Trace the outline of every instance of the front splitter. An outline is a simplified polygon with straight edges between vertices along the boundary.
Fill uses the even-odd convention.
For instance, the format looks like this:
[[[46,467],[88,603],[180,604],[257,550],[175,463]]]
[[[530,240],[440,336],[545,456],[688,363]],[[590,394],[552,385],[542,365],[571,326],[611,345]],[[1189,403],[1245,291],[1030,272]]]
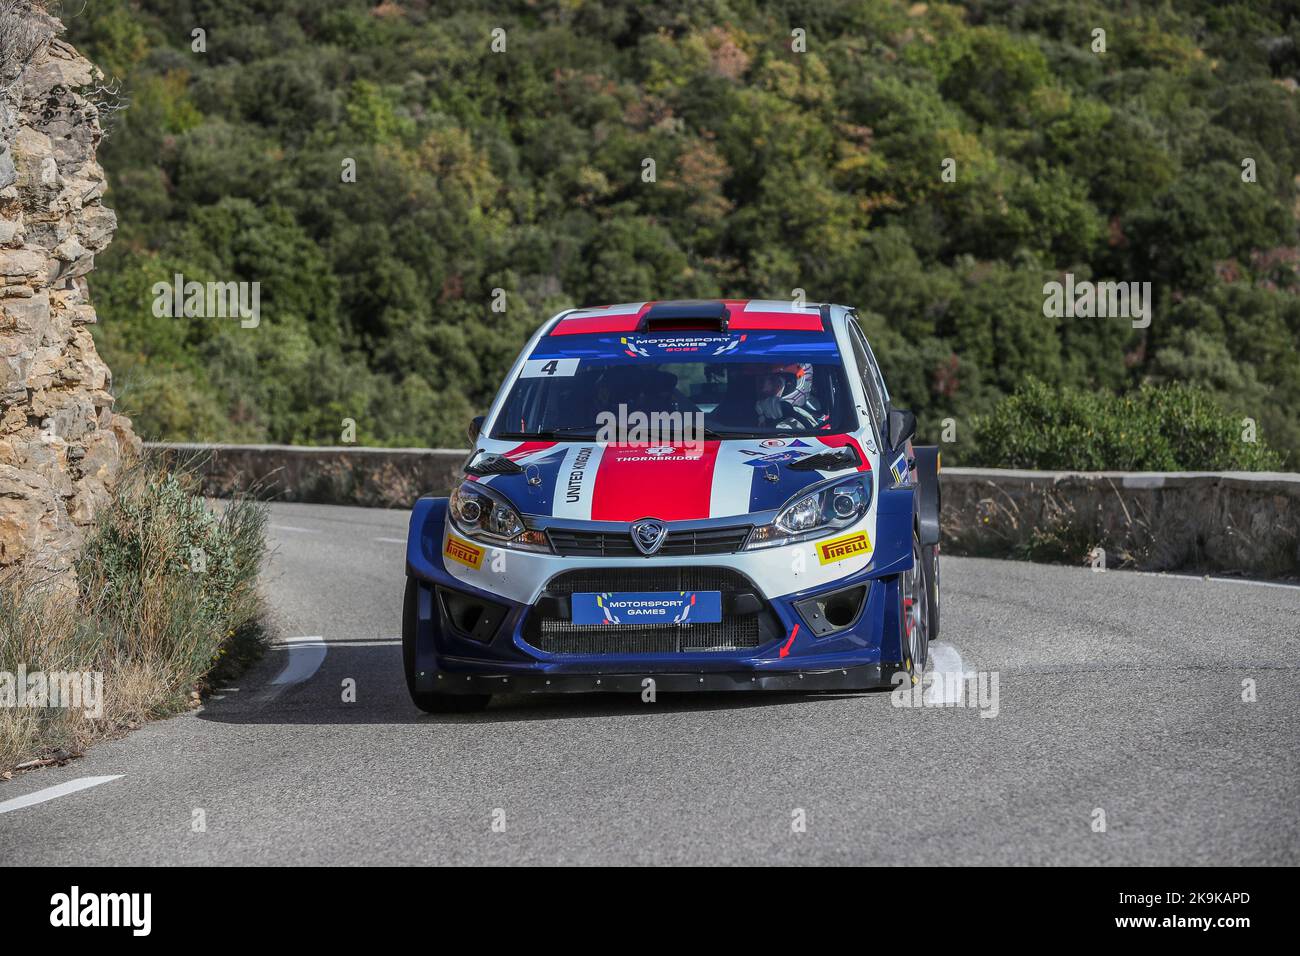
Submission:
[[[640,693],[650,687],[663,692],[824,691],[859,691],[893,687],[892,675],[898,670],[897,666],[860,665],[847,668],[815,669],[760,674],[752,671],[738,672],[585,673],[577,674],[522,675],[464,674],[443,671],[437,673],[432,689],[439,693],[462,694],[601,693]]]

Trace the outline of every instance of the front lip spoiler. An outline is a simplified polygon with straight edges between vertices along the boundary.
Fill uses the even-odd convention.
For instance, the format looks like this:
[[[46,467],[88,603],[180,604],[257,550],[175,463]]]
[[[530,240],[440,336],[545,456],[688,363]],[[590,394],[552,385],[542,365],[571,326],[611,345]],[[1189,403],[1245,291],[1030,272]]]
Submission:
[[[821,691],[860,691],[894,687],[892,676],[898,666],[870,664],[846,667],[760,673],[752,671],[720,672],[671,672],[551,674],[467,674],[443,671],[437,673],[431,689],[439,693],[462,694],[604,693],[641,693],[648,685],[643,682],[652,678],[656,692]]]

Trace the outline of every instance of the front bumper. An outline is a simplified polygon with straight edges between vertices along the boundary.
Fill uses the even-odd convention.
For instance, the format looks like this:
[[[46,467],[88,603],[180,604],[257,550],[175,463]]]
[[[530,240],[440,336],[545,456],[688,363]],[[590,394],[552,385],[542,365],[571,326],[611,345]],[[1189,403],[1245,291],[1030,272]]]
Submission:
[[[407,618],[414,645],[414,681],[417,691],[455,694],[608,692],[641,693],[651,686],[657,691],[855,691],[889,686],[902,655],[898,614],[898,574],[910,566],[911,548],[906,548],[906,567],[893,548],[879,548],[866,566],[835,580],[823,580],[805,589],[774,597],[756,586],[761,607],[733,607],[734,613],[749,613],[762,617],[752,646],[658,652],[553,653],[538,647],[536,619],[545,598],[515,602],[496,592],[474,587],[449,570],[441,556],[446,499],[421,499],[413,513],[406,571],[417,584]],[[863,587],[864,596],[859,613],[850,625],[819,636],[807,616],[806,598],[848,587]],[[640,569],[611,559],[610,573]],[[889,545],[890,528],[879,535],[878,545]],[[465,604],[482,606],[481,612],[461,612]],[[901,533],[910,546],[910,519]]]

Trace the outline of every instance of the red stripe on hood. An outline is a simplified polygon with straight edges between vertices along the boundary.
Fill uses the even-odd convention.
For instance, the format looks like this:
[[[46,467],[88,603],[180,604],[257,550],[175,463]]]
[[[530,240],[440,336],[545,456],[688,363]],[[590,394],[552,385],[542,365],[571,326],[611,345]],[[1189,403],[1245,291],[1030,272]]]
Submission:
[[[676,446],[670,455],[650,455],[646,446],[606,445],[594,482],[591,521],[630,521],[650,517],[667,521],[709,518],[713,474],[720,442],[704,442],[703,448],[686,449]]]
[[[824,328],[820,314],[812,314],[777,312],[759,312],[733,311],[729,324],[729,330],[768,330],[809,331],[822,332]]]
[[[555,336],[578,334],[604,334],[633,332],[638,328],[641,318],[655,302],[647,302],[641,306],[636,314],[627,313],[606,315],[578,315],[560,320],[549,334]]]

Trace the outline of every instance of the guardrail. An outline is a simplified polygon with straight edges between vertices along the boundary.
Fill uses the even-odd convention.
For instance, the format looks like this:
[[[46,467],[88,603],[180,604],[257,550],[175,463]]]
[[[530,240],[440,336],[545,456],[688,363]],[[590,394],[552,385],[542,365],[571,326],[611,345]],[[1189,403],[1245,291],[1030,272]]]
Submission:
[[[941,474],[943,545],[945,554],[1009,557],[1156,570],[1196,570],[1287,577],[1300,576],[1300,473],[1201,473],[1058,472],[945,467]],[[176,444],[156,442],[145,449],[201,474],[205,493],[220,498],[241,491],[274,500],[405,508],[423,493],[447,494],[456,482],[469,450],[445,449]]]

